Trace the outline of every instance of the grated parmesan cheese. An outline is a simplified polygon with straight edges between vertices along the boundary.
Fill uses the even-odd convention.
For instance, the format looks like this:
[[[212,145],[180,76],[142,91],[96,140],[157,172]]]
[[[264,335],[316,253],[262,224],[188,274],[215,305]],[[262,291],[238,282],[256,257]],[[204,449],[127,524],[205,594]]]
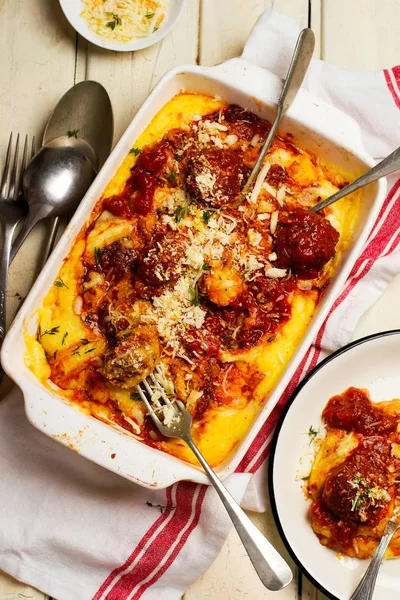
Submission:
[[[83,8],[81,15],[85,20],[92,31],[97,35],[103,38],[124,43],[128,42],[136,38],[144,38],[158,30],[165,19],[167,10],[170,0],[82,0]]]
[[[271,214],[270,228],[271,234],[273,234],[275,233],[278,221],[278,213],[279,212],[275,211]]]
[[[273,279],[281,278],[286,277],[287,273],[287,269],[282,269],[275,267],[270,267],[265,269],[265,275]]]
[[[248,230],[248,238],[250,245],[254,246],[255,247],[259,247],[260,243],[262,240],[262,235],[257,231],[253,229],[249,229],[251,230]]]

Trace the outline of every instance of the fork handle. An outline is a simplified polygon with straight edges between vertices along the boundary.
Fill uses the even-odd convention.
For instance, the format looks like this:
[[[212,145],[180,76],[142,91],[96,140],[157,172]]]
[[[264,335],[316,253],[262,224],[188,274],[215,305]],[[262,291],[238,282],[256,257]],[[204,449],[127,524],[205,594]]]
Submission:
[[[371,600],[372,598],[379,569],[386,550],[394,534],[398,528],[393,528],[392,530],[383,535],[369,566],[356,589],[350,598],[350,600]]]
[[[183,438],[197,458],[214,486],[226,509],[239,535],[251,561],[260,579],[266,588],[272,591],[277,591],[282,589],[288,585],[292,579],[292,571],[284,560],[270,543],[252,522],[230,494],[204,458],[190,436]]]
[[[1,250],[0,265],[0,347],[2,344],[5,336],[6,328],[6,295],[8,278],[9,260],[13,235],[15,227],[9,227],[5,226],[3,234],[3,241]]]

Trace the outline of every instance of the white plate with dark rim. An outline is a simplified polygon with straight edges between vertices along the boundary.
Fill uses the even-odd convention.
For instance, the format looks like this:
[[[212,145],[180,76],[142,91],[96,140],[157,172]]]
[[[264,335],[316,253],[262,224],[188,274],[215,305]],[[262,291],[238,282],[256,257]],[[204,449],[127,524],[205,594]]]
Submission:
[[[269,472],[269,481],[272,509],[278,529],[289,552],[303,573],[324,593],[332,599],[348,600],[368,566],[369,561],[349,558],[339,558],[335,551],[322,546],[312,530],[308,515],[310,503],[305,498],[300,478],[309,474],[313,454],[308,434],[310,426],[323,433],[321,414],[330,397],[342,392],[351,386],[369,389],[373,401],[390,400],[400,396],[400,329],[369,336],[353,342],[326,358],[298,386],[288,403],[277,427],[272,444]],[[400,596],[400,559],[383,562],[380,570],[373,600],[398,600]]]
[[[83,9],[82,0],[59,0],[62,9],[67,19],[76,31],[90,42],[105,49],[117,51],[135,51],[143,49],[157,43],[169,33],[176,23],[180,16],[185,4],[186,0],[170,0],[165,20],[157,31],[145,37],[139,38],[135,38],[128,42],[120,42],[103,38],[90,29],[88,24],[81,14]]]

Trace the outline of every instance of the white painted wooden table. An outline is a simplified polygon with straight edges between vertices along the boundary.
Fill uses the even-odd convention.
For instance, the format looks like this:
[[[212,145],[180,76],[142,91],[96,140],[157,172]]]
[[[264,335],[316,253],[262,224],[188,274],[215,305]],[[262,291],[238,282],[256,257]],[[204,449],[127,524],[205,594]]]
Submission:
[[[138,53],[120,53],[108,52],[89,44],[77,35],[64,18],[57,0],[0,0],[0,50],[2,61],[0,76],[0,169],[3,164],[9,130],[36,136],[40,140],[47,120],[55,104],[65,91],[75,83],[85,79],[97,80],[105,86],[113,100],[116,142],[154,85],[169,68],[184,63],[215,64],[239,54],[254,22],[264,9],[272,8],[295,18],[301,26],[311,25],[317,37],[316,56],[351,70],[368,70],[391,66],[400,62],[400,0],[188,0],[183,15],[172,33],[159,44]],[[273,596],[260,583],[236,534],[232,531],[220,555],[211,567],[185,594],[185,600],[240,600],[247,598],[260,600]],[[44,243],[46,228],[42,225],[37,227],[12,265],[8,297],[10,322],[36,276],[36,266]],[[361,321],[356,333],[357,337],[371,332],[400,326],[400,318],[397,308],[400,291],[400,278],[396,278],[382,299]],[[44,600],[47,596],[0,573],[0,600],[29,599]],[[277,597],[283,600],[324,598],[314,587],[296,572],[295,581]],[[274,525],[271,513],[251,516],[257,525],[283,554],[287,556]],[[7,385],[1,390],[4,395]]]

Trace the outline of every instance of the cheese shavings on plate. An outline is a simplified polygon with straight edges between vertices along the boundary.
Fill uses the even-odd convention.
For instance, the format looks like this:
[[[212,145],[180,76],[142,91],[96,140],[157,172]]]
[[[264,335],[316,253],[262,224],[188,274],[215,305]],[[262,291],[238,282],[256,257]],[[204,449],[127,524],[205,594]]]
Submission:
[[[143,38],[157,31],[165,19],[168,6],[169,0],[156,1],[154,0],[82,0],[83,8],[81,15],[86,21],[93,32],[102,37],[111,40],[121,42],[128,42],[136,38]]]

